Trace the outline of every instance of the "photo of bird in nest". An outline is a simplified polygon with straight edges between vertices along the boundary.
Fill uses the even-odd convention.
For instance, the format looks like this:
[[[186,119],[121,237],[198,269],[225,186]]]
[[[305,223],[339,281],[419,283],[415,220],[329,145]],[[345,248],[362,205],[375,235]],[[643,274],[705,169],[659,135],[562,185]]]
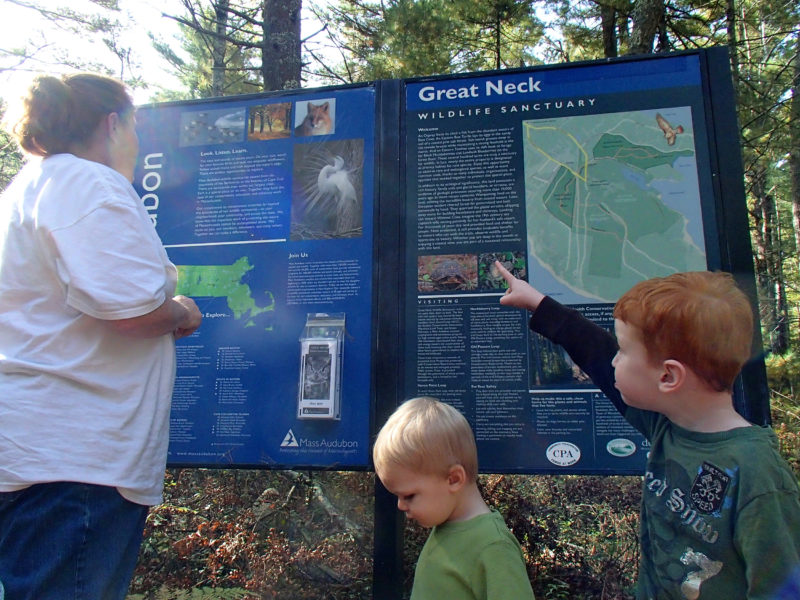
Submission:
[[[292,206],[290,240],[361,237],[363,233],[363,139],[352,139],[309,144],[299,144],[295,146],[293,177]]]

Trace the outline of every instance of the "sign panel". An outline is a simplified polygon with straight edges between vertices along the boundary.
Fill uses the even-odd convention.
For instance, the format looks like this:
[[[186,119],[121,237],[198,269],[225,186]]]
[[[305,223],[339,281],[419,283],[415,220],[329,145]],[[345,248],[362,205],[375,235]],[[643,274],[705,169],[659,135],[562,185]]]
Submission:
[[[505,283],[493,267],[496,259],[549,295],[611,330],[613,303],[639,280],[685,270],[726,269],[753,285],[731,83],[724,48],[712,50],[456,76],[436,77],[146,106],[139,109],[140,159],[134,182],[180,275],[178,292],[195,298],[205,317],[201,329],[178,343],[178,370],[173,402],[169,461],[171,465],[369,468],[371,431],[405,398],[431,395],[460,408],[474,428],[483,472],[641,474],[648,445],[560,348],[529,332],[526,312],[499,306]],[[736,390],[737,407],[756,423],[766,420],[763,363],[760,370],[748,367]]]
[[[432,395],[460,408],[474,428],[483,472],[553,472],[642,473],[648,448],[646,440],[620,417],[612,405],[559,347],[527,330],[527,313],[498,305],[505,284],[492,265],[497,260],[547,294],[613,331],[612,307],[617,298],[639,280],[680,271],[719,268],[706,99],[700,54],[653,59],[587,64],[548,69],[412,81],[405,86],[407,228],[405,313],[406,351],[405,396]]]
[[[170,464],[367,467],[368,463],[371,389],[370,372],[372,333],[372,261],[374,176],[375,88],[366,86],[279,96],[238,97],[143,107],[136,112],[141,154],[134,182],[179,273],[178,293],[193,297],[203,312],[202,328],[177,344],[178,367],[172,408],[169,455]],[[327,361],[320,358],[323,341],[309,346],[307,322],[334,313],[345,323],[340,345]],[[325,395],[332,407],[320,410],[312,397]]]

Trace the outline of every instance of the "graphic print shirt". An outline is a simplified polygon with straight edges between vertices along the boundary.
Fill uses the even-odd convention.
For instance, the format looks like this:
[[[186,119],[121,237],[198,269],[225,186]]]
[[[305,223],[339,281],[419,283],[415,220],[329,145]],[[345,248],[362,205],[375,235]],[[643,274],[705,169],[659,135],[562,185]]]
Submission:
[[[546,297],[531,318],[530,328],[561,345],[623,414],[651,443],[644,480],[641,513],[641,559],[637,595],[641,600],[743,600],[770,599],[800,562],[800,491],[791,469],[778,453],[776,436],[770,428],[753,426],[715,433],[692,432],[677,426],[660,414],[626,406],[614,385],[614,372],[611,362],[618,347],[612,335],[576,312]]]

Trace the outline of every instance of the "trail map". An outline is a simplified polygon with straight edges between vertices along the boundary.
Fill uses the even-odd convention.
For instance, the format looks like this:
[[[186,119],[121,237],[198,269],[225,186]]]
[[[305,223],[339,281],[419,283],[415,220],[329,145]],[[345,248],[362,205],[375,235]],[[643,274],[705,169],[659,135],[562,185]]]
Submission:
[[[582,296],[611,303],[639,280],[681,271],[706,269],[706,261],[700,225],[698,180],[690,108],[682,107],[663,110],[650,110],[523,121],[523,137],[528,246],[530,254],[560,282]]]

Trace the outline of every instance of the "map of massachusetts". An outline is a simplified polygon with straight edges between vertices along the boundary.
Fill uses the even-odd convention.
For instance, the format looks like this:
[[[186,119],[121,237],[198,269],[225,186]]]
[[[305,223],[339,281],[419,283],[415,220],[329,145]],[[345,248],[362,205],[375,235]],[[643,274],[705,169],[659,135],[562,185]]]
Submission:
[[[229,265],[177,265],[178,273],[178,285],[175,293],[193,297],[222,297],[227,299],[227,305],[232,311],[236,320],[244,320],[244,327],[252,327],[256,325],[255,317],[260,314],[275,311],[275,302],[273,294],[269,291],[264,292],[269,302],[264,306],[259,306],[253,298],[250,286],[243,282],[244,277],[253,267],[246,256]],[[264,329],[272,330],[271,324]]]

